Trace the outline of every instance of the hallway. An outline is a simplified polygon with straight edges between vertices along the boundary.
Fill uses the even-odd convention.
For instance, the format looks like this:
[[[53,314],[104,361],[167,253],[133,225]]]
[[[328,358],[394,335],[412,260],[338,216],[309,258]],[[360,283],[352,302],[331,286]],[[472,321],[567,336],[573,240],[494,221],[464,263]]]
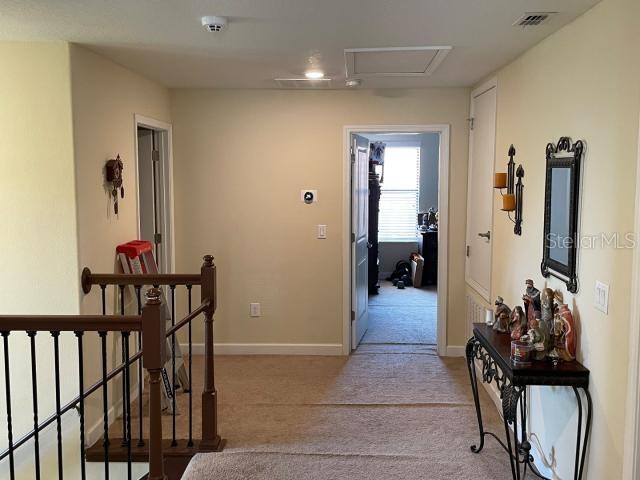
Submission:
[[[249,356],[224,356],[216,358],[216,374],[218,378],[220,433],[228,442],[224,453],[204,454],[194,457],[183,478],[190,480],[221,478],[232,480],[317,479],[458,479],[509,479],[509,463],[496,441],[489,439],[481,455],[470,453],[469,446],[478,441],[478,433],[465,361],[460,358],[440,358],[427,346],[420,345],[408,354],[394,345],[381,354],[376,345],[364,344],[351,357]],[[500,434],[504,428],[494,406],[481,388],[486,428]],[[194,363],[194,378],[200,378],[200,364]]]

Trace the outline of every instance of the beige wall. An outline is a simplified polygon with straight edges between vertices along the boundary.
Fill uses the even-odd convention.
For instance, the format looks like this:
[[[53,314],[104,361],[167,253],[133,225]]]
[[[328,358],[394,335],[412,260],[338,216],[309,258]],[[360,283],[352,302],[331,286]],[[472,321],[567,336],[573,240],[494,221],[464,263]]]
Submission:
[[[343,126],[348,125],[408,124],[451,124],[451,157],[449,293],[449,345],[464,345],[464,309],[459,299],[464,293],[464,243],[469,92],[466,88],[370,91],[172,90],[172,117],[174,128],[174,160],[176,240],[176,265],[178,270],[193,270],[199,266],[203,252],[215,254],[218,267],[220,300],[216,324],[216,341],[224,343],[342,344],[342,272],[344,260],[342,256],[343,172]],[[302,188],[316,188],[319,194],[319,202],[309,207],[299,201]],[[248,318],[249,302],[262,302],[263,318]],[[328,224],[328,240],[315,240],[315,224]]]
[[[70,44],[71,77],[73,112],[73,135],[75,152],[76,192],[78,219],[78,269],[74,274],[79,278],[80,270],[87,265],[93,272],[113,272],[116,267],[115,247],[119,244],[137,238],[135,154],[135,136],[134,113],[169,122],[169,97],[166,89],[80,46]],[[119,153],[124,163],[123,175],[125,192],[125,198],[119,200],[119,215],[114,214],[112,201],[104,184],[104,165],[108,159],[114,158]],[[97,358],[96,362],[86,364],[86,382],[98,379],[100,372],[98,336],[92,335],[86,338],[87,358]],[[101,310],[99,288],[95,287],[88,296],[80,295],[80,311],[85,314],[99,314]],[[116,354],[118,349],[115,335],[110,334],[109,347],[110,357]],[[115,310],[113,290],[110,286],[107,301],[109,314]],[[101,408],[99,395],[93,395],[88,406]],[[114,399],[119,398],[117,381],[114,385]]]
[[[517,150],[516,161],[525,167],[522,237],[514,236],[512,223],[498,210],[499,195],[495,196],[494,254],[492,296],[501,295],[512,305],[519,303],[526,278],[533,278],[539,287],[548,286],[562,289],[579,322],[579,359],[590,368],[594,413],[593,432],[588,461],[588,479],[621,478],[628,349],[629,308],[632,250],[608,247],[582,248],[579,252],[578,274],[581,290],[575,295],[567,294],[564,284],[554,279],[544,280],[539,273],[542,255],[545,145],[561,136],[585,140],[587,147],[583,165],[581,216],[581,234],[585,236],[617,232],[633,232],[636,158],[638,142],[638,113],[640,109],[640,58],[636,49],[640,42],[640,2],[633,0],[605,0],[577,20],[550,37],[498,72],[497,154],[496,170],[505,171],[508,146],[513,143]],[[575,425],[575,397],[564,389],[536,388],[531,393],[531,428],[541,441],[543,453],[549,458],[554,449],[557,464],[554,469],[559,478],[572,478]],[[592,307],[595,279],[610,284],[609,315],[604,315]]]
[[[0,167],[3,173],[0,177],[2,232],[0,236],[0,314],[75,314],[79,311],[78,297],[76,221],[68,48],[64,43],[6,43],[0,43],[0,56],[3,72],[0,79]],[[33,420],[31,409],[31,367],[28,337],[23,333],[17,332],[9,336],[14,439],[29,430]],[[60,341],[63,379],[61,386],[63,398],[68,400],[77,390],[74,334],[63,334]],[[52,338],[47,332],[36,337],[38,356],[38,386],[41,392],[51,392],[54,383]],[[54,395],[40,394],[38,404],[42,416],[55,411]],[[7,447],[6,422],[0,422],[0,449]],[[0,411],[5,411],[5,398],[2,394],[0,401]],[[0,359],[0,370],[4,373],[4,362]]]

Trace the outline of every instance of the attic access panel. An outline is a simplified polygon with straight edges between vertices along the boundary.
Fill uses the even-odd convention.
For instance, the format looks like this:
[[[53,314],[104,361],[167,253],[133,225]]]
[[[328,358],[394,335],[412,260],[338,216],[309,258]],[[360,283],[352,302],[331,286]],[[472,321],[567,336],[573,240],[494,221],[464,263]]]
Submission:
[[[401,47],[345,49],[344,53],[348,78],[374,76],[428,76],[432,74],[453,48],[450,46],[425,46],[421,47]]]

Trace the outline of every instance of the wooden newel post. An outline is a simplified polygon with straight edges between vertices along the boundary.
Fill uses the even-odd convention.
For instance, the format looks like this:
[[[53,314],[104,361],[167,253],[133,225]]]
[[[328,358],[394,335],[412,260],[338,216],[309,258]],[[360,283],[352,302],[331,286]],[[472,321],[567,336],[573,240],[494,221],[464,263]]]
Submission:
[[[202,436],[200,444],[200,451],[220,451],[222,442],[217,430],[217,393],[215,389],[214,372],[214,349],[213,326],[213,317],[216,307],[216,268],[213,262],[214,258],[210,255],[206,255],[201,270],[201,301],[209,301],[209,306],[205,312],[205,355],[204,390],[202,396]]]
[[[165,322],[161,317],[161,290],[152,287],[146,294],[146,303],[142,311],[143,364],[143,366],[149,373],[150,406],[149,419],[149,469],[148,480],[165,480],[162,444],[161,377],[161,371],[164,362],[166,342],[166,329]]]

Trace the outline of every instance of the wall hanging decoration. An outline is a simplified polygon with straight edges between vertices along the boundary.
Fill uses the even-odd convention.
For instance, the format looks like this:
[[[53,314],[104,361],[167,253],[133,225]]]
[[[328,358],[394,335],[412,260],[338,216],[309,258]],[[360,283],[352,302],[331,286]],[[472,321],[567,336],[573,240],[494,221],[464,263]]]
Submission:
[[[124,191],[122,173],[123,167],[123,163],[118,153],[117,158],[108,160],[105,167],[106,177],[107,183],[111,184],[111,194],[114,204],[114,213],[118,215],[118,189],[121,198],[124,198]]]
[[[514,224],[514,233],[521,236],[522,230],[522,216],[523,186],[522,179],[524,176],[524,170],[521,164],[515,169],[515,163],[513,159],[516,153],[515,146],[511,145],[508,152],[509,160],[506,173],[502,172],[495,173],[494,178],[494,188],[500,190],[502,197],[502,210],[507,212],[508,217]],[[515,218],[511,218],[511,212],[515,212]],[[501,192],[506,188],[506,193]]]
[[[585,144],[580,140],[573,143],[569,137],[561,137],[556,145],[549,143],[546,148],[546,171],[544,217],[543,257],[541,264],[541,272],[544,277],[551,275],[564,281],[569,292],[576,293],[578,289],[577,267],[576,262],[579,242],[578,237],[580,166]]]

